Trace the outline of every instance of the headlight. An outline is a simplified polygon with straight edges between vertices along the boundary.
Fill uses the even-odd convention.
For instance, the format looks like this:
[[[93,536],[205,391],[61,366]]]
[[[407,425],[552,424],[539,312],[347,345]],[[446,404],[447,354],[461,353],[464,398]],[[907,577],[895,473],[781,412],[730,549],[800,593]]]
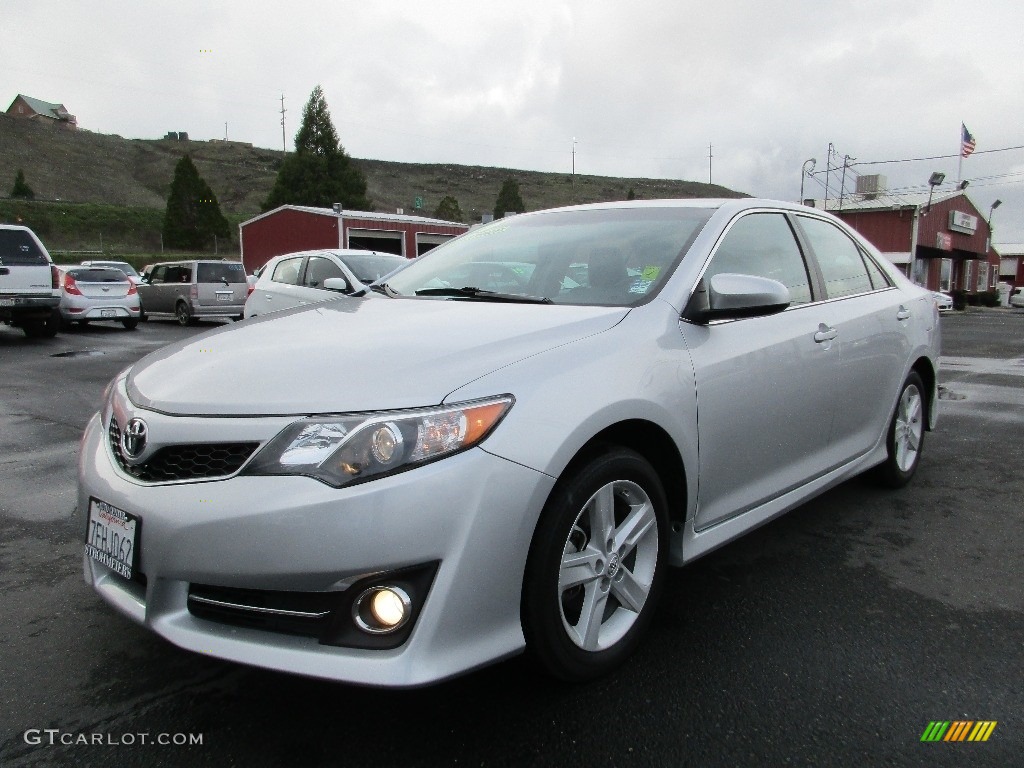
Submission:
[[[499,397],[428,409],[308,418],[297,421],[287,427],[260,450],[242,474],[253,475],[305,475],[336,487],[364,481],[411,468],[464,450],[481,442],[502,419],[514,402],[511,394]]]

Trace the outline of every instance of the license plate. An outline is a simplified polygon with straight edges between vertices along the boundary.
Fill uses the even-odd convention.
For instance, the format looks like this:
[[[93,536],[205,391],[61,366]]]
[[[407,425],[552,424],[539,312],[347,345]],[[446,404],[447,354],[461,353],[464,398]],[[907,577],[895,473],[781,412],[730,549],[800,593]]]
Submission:
[[[107,318],[112,317],[116,317],[117,315],[116,311],[111,309],[102,309],[101,312],[101,317]]]
[[[15,299],[8,298],[0,299],[0,306],[15,306]]]
[[[90,499],[85,549],[86,555],[125,578],[130,580],[137,571],[137,545],[142,521],[135,516],[97,499]]]
[[[217,294],[217,301],[231,301],[232,297],[232,294]]]

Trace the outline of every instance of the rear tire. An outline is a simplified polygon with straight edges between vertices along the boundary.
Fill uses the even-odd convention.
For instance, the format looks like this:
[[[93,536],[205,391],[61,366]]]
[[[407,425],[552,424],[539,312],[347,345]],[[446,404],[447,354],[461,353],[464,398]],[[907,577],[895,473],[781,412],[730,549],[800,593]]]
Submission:
[[[907,377],[900,391],[900,396],[890,423],[886,439],[887,459],[876,468],[875,477],[881,484],[891,488],[900,488],[910,482],[918,467],[924,443],[927,408],[924,385],[919,375],[913,370]]]
[[[175,316],[179,325],[186,326],[194,324],[194,320],[192,317],[191,312],[188,306],[185,302],[178,302],[175,308]]]
[[[130,330],[136,329],[139,323],[139,319],[130,318],[121,321],[125,329]]]
[[[60,328],[62,320],[59,310],[54,310],[47,318],[41,319],[36,319],[25,321],[22,326],[23,331],[28,338],[51,338],[55,336]]]
[[[635,649],[649,625],[664,583],[668,547],[667,502],[659,477],[646,459],[630,449],[611,447],[562,477],[548,501],[538,522],[528,558],[522,594],[521,616],[528,650],[549,673],[564,680],[582,682],[602,676],[626,660]]]

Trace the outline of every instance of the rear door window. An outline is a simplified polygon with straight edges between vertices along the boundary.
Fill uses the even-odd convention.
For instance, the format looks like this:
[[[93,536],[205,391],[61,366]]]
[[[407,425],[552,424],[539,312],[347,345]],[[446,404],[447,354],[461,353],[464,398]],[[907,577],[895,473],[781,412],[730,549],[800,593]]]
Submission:
[[[14,230],[0,229],[0,265],[9,266],[33,266],[49,264],[49,261],[32,236],[25,230]]]
[[[299,285],[300,270],[303,257],[299,256],[282,260],[275,267],[271,279],[272,281],[288,285]]]
[[[799,215],[800,224],[808,239],[823,275],[828,298],[833,299],[872,291],[872,282],[860,250],[851,238],[832,223],[819,219]]]

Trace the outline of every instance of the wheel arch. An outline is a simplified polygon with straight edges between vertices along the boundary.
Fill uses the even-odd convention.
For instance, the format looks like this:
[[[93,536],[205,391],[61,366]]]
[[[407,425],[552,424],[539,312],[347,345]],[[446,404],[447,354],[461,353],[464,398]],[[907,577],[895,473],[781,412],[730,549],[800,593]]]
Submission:
[[[935,427],[937,412],[937,374],[931,360],[927,357],[922,356],[915,361],[910,369],[919,375],[926,390],[924,399],[926,410],[925,428],[930,431]]]
[[[594,435],[577,450],[559,475],[559,480],[548,495],[550,499],[564,478],[571,476],[576,469],[611,447],[621,447],[635,451],[651,464],[660,480],[668,502],[670,563],[679,565],[683,534],[687,512],[687,479],[685,467],[680,451],[670,435],[659,425],[645,419],[628,419],[607,426]]]

